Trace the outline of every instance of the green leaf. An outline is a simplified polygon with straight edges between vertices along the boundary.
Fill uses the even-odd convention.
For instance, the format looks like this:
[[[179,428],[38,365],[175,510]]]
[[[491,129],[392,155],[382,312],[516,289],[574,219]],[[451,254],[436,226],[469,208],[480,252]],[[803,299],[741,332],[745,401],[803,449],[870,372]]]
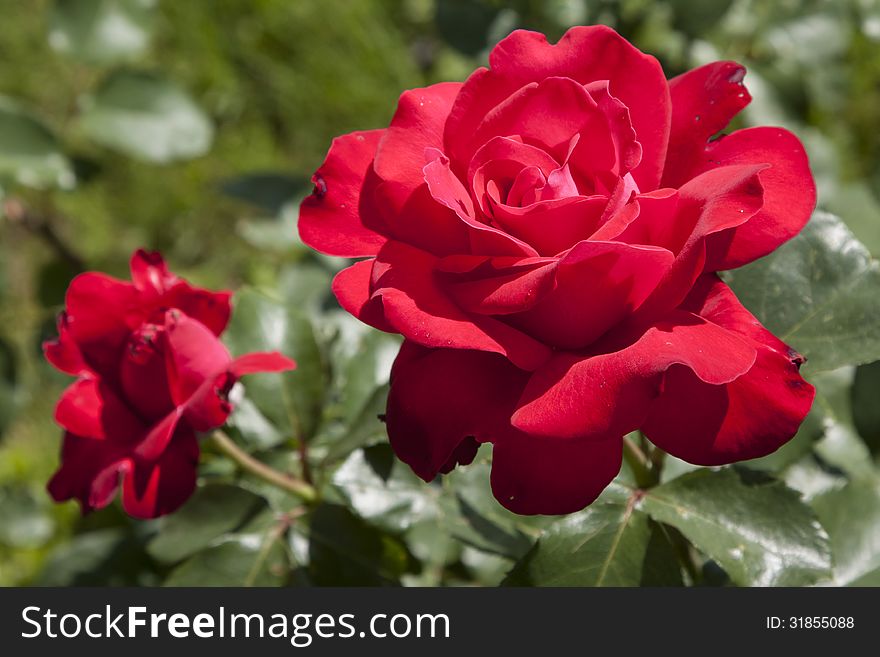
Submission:
[[[8,179],[18,184],[36,188],[58,187],[66,189],[74,187],[75,176],[70,162],[64,154],[54,133],[43,123],[10,98],[0,96],[0,179]]]
[[[14,348],[0,336],[0,437],[10,424],[18,407],[18,373],[17,360]]]
[[[458,539],[479,550],[512,559],[518,559],[531,549],[542,530],[555,520],[550,516],[520,516],[509,511],[500,505],[491,493],[490,479],[489,448],[484,445],[479,452],[473,463],[467,466],[460,466],[442,479],[447,496],[456,500],[461,521],[455,524],[452,531]]]
[[[355,450],[333,475],[333,483],[354,511],[361,517],[375,525],[388,531],[403,532],[418,522],[428,520],[441,524],[444,510],[441,506],[440,498],[444,493],[441,487],[423,482],[404,464],[395,457],[388,443]]]
[[[859,434],[866,442],[874,454],[880,453],[880,399],[880,361],[865,365],[859,366],[856,371],[851,394],[852,411],[854,424]]]
[[[226,180],[221,185],[222,192],[228,196],[244,201],[262,209],[271,216],[277,216],[281,214],[283,208],[291,203],[300,199],[311,189],[308,182],[305,178],[291,176],[281,173],[251,173]]]
[[[858,435],[853,424],[851,393],[854,371],[851,366],[817,375],[813,381],[816,387],[816,397],[810,415],[821,418],[821,430],[820,439],[813,444],[814,451],[824,464],[832,466],[852,476],[861,477],[871,477],[874,473],[871,456],[867,446]]]
[[[52,538],[55,528],[55,524],[46,503],[41,501],[46,497],[39,498],[27,489],[5,486],[0,489],[0,544],[16,548],[34,548],[43,546]]]
[[[310,319],[301,309],[284,304],[252,289],[244,289],[237,294],[234,300],[235,313],[223,338],[235,355],[255,351],[278,351],[297,361],[297,369],[291,372],[255,374],[244,379],[245,394],[268,421],[285,436],[308,441],[314,434],[322,415],[327,376],[326,365]],[[245,431],[246,427],[238,426],[239,430]]]
[[[580,512],[568,516],[550,525],[532,549],[518,562],[505,581],[506,585],[571,586],[638,586],[641,580],[644,560],[651,534],[647,516],[636,509],[634,497],[628,504],[597,503]]]
[[[148,48],[156,0],[55,0],[50,16],[48,41],[51,47],[61,54],[73,56],[89,63],[104,64],[131,59],[143,53]]]
[[[290,571],[290,561],[286,544],[285,524],[280,523],[273,512],[265,511],[257,516],[234,534],[227,534],[209,547],[195,554],[175,568],[164,581],[164,586],[281,586],[286,582]]]
[[[344,457],[360,446],[386,439],[385,427],[378,417],[385,412],[390,370],[401,343],[400,338],[367,327],[346,313],[332,313],[324,320],[335,327],[337,334],[329,353],[333,371],[333,377],[321,432],[314,444],[316,449],[323,450],[323,459],[326,464]]]
[[[642,567],[642,574],[639,586],[649,586],[680,587],[684,585],[678,554],[674,541],[673,534],[677,531],[672,528],[649,519],[650,535]]]
[[[856,443],[860,442],[852,426],[849,396],[853,371],[852,367],[817,373],[810,380],[817,390],[812,408],[793,439],[769,456],[745,462],[747,468],[778,472],[815,451],[830,462],[842,467],[852,466],[859,470],[865,466],[866,461],[860,462],[861,454],[865,454],[864,445],[860,451]]]
[[[201,488],[175,513],[162,519],[158,534],[148,543],[148,552],[157,560],[168,563],[179,561],[210,545],[217,538],[236,529],[266,506],[266,501],[251,492],[235,486],[222,484],[210,484]]]
[[[880,478],[875,476],[871,479],[852,480],[842,489],[831,491],[814,499],[812,505],[830,536],[834,559],[833,584],[838,586],[851,585],[876,585],[880,580]]]
[[[35,583],[41,586],[144,586],[156,584],[151,562],[138,537],[120,528],[109,528],[84,533],[62,544],[52,553]]]
[[[811,584],[830,574],[831,561],[828,536],[809,507],[801,501],[797,493],[784,485],[761,474],[742,469],[727,468],[717,471],[705,469],[693,472],[645,492],[638,507],[657,521],[675,527],[699,549],[721,566],[735,583],[746,586],[790,586]]]
[[[297,202],[291,202],[280,209],[278,216],[254,219],[243,219],[238,222],[237,229],[242,238],[255,248],[271,252],[286,253],[292,250],[305,248],[299,237],[297,225],[299,211]]]
[[[868,363],[880,359],[880,270],[879,264],[836,216],[817,211],[802,232],[770,255],[728,274],[730,283],[740,300],[774,333],[808,358],[808,371],[813,373],[837,368],[843,365]]]
[[[208,117],[183,90],[170,81],[151,73],[124,70],[113,73],[105,80],[94,94],[83,98],[79,125],[86,136],[105,147],[139,159],[158,164],[197,157],[207,152],[213,139],[213,127]]]
[[[732,0],[716,0],[712,2],[705,2],[701,0],[667,0],[673,15],[673,24],[686,34],[699,37],[705,34],[720,21],[733,4]]]
[[[319,586],[379,586],[398,585],[403,574],[414,570],[413,559],[400,539],[380,531],[356,516],[343,506],[325,503],[317,507],[309,519],[309,563],[308,570],[312,583]]]
[[[476,2],[463,2],[456,0],[437,0],[435,7],[435,22],[439,34],[449,45],[467,55],[475,55],[487,46],[488,34],[501,9],[488,3]]]

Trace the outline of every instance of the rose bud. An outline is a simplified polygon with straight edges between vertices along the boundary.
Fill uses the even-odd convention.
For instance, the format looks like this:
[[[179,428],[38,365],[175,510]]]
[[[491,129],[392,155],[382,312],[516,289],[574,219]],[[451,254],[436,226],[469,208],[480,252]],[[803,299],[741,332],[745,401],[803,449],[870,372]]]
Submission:
[[[474,458],[478,443],[493,443],[492,488],[502,504],[516,512],[554,514],[576,511],[593,501],[620,470],[623,435],[640,428],[655,445],[692,464],[715,465],[767,455],[792,438],[811,406],[814,390],[798,375],[802,358],[761,326],[716,274],[765,256],[802,229],[816,203],[815,187],[802,144],[782,128],[757,127],[717,136],[751,99],[743,84],[744,68],[733,62],[714,62],[667,81],[658,60],[641,52],[608,27],[573,27],[553,46],[538,32],[515,31],[492,49],[489,68],[479,68],[463,83],[443,83],[403,92],[389,128],[338,136],[314,178],[315,192],[302,203],[299,222],[301,239],[320,252],[342,257],[368,257],[338,274],[332,287],[342,307],[369,325],[407,338],[393,368],[386,427],[395,453],[426,481]]]
[[[149,519],[175,511],[194,492],[199,449],[197,435],[223,425],[233,408],[227,395],[240,376],[256,372],[275,372],[293,369],[296,363],[279,353],[253,353],[233,358],[219,339],[231,316],[230,293],[198,289],[169,272],[160,254],[138,250],[131,259],[131,283],[92,271],[75,277],[66,292],[65,310],[58,319],[59,338],[43,345],[47,360],[62,372],[78,377],[57,402],[55,419],[65,429],[60,468],[47,485],[54,500],[78,499],[84,512],[109,505],[121,484],[123,507],[132,516]]]

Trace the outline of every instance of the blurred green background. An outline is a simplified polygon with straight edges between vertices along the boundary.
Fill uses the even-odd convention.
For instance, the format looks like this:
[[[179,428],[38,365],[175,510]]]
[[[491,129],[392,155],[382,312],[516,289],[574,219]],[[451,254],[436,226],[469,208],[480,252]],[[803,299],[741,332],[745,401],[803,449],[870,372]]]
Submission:
[[[138,246],[161,250],[176,272],[205,287],[254,287],[331,306],[321,295],[339,262],[310,254],[295,235],[296,208],[334,135],[387,125],[402,90],[443,80],[461,80],[485,60],[489,46],[518,26],[539,30],[555,41],[572,24],[606,23],[661,60],[669,76],[713,59],[734,59],[748,66],[746,83],[755,99],[737,124],[776,124],[792,129],[805,141],[820,189],[820,207],[840,216],[875,256],[880,254],[880,7],[875,0],[599,0],[205,0],[190,2],[151,0],[0,0],[0,377],[0,585],[35,583],[158,583],[171,568],[139,547],[155,524],[128,522],[115,507],[81,520],[75,504],[52,505],[43,488],[56,466],[60,432],[51,419],[53,405],[67,380],[42,363],[39,343],[52,333],[68,280],[83,267],[125,276],[128,256]],[[414,582],[492,582],[510,563],[492,561],[491,550],[439,559],[446,571]],[[416,537],[401,548],[427,563]],[[878,379],[876,368],[862,366],[857,377]],[[875,412],[862,436],[879,424]],[[388,354],[373,357],[387,370]],[[370,455],[386,457],[380,444]],[[351,446],[371,443],[362,435]],[[510,536],[529,535],[525,526]]]

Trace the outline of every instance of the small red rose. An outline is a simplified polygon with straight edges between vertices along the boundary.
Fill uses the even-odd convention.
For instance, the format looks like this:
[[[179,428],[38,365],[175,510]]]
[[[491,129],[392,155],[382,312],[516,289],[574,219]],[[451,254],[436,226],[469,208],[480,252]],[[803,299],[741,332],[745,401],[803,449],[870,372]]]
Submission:
[[[66,294],[66,308],[58,320],[59,338],[44,345],[45,358],[59,370],[79,378],[64,393],[56,406],[56,421],[65,429],[60,468],[47,485],[54,500],[78,499],[84,512],[109,505],[121,483],[123,507],[131,516],[151,518],[173,512],[194,493],[199,452],[197,434],[223,425],[233,409],[227,395],[238,378],[251,372],[292,370],[296,363],[279,353],[254,353],[233,358],[219,339],[231,316],[230,293],[198,289],[169,272],[160,254],[137,251],[131,259],[131,283],[92,271],[74,278]]]
[[[538,33],[517,30],[493,48],[488,69],[480,68],[464,83],[446,83],[404,92],[389,128],[337,137],[314,178],[315,190],[301,207],[299,230],[304,242],[325,253],[348,257],[371,256],[340,273],[332,286],[342,306],[366,323],[407,338],[393,368],[387,412],[387,431],[396,453],[425,481],[473,459],[479,442],[493,442],[492,487],[501,504],[518,513],[566,513],[591,503],[620,470],[623,435],[638,428],[670,454],[697,464],[720,464],[767,455],[792,437],[811,406],[814,390],[798,374],[802,358],[761,326],[716,274],[766,255],[799,232],[815,207],[815,187],[802,144],[781,128],[750,128],[715,137],[751,99],[743,84],[744,68],[733,62],[715,62],[667,81],[659,63],[605,26],[573,28],[554,46]]]

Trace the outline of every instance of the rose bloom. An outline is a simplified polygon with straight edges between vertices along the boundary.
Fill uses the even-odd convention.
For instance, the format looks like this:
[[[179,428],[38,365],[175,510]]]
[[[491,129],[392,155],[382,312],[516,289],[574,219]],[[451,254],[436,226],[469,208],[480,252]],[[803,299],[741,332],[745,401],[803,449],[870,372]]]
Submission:
[[[769,253],[802,229],[815,205],[815,188],[802,144],[781,128],[751,128],[716,136],[751,99],[743,84],[744,67],[732,62],[714,62],[667,81],[659,63],[605,26],[571,28],[555,46],[538,33],[517,30],[493,48],[489,68],[478,69],[463,83],[443,83],[403,92],[389,128],[339,136],[314,177],[315,191],[302,205],[298,229],[304,241],[321,252],[344,257],[370,256],[339,273],[332,286],[341,306],[368,324],[406,337],[392,371],[386,427],[395,453],[425,481],[473,459],[479,443],[493,442],[491,482],[495,496],[505,507],[522,514],[573,512],[592,502],[621,469],[623,435],[640,428],[655,445],[692,464],[715,465],[768,455],[792,437],[811,406],[814,390],[797,372],[804,359],[762,327],[714,272],[740,266]]]
[[[73,279],[66,294],[66,308],[58,320],[59,339],[44,344],[46,359],[60,371],[79,377],[63,394],[56,407],[55,419],[65,430],[60,467],[47,486],[55,501],[77,498],[84,512],[109,505],[121,483],[123,507],[131,516],[153,518],[174,511],[194,492],[199,449],[197,434],[223,425],[232,409],[226,394],[241,375],[261,371],[282,371],[295,368],[293,361],[278,353],[252,353],[233,359],[219,339],[231,316],[230,293],[198,289],[169,272],[160,254],[137,251],[131,259],[131,283],[90,271]]]

